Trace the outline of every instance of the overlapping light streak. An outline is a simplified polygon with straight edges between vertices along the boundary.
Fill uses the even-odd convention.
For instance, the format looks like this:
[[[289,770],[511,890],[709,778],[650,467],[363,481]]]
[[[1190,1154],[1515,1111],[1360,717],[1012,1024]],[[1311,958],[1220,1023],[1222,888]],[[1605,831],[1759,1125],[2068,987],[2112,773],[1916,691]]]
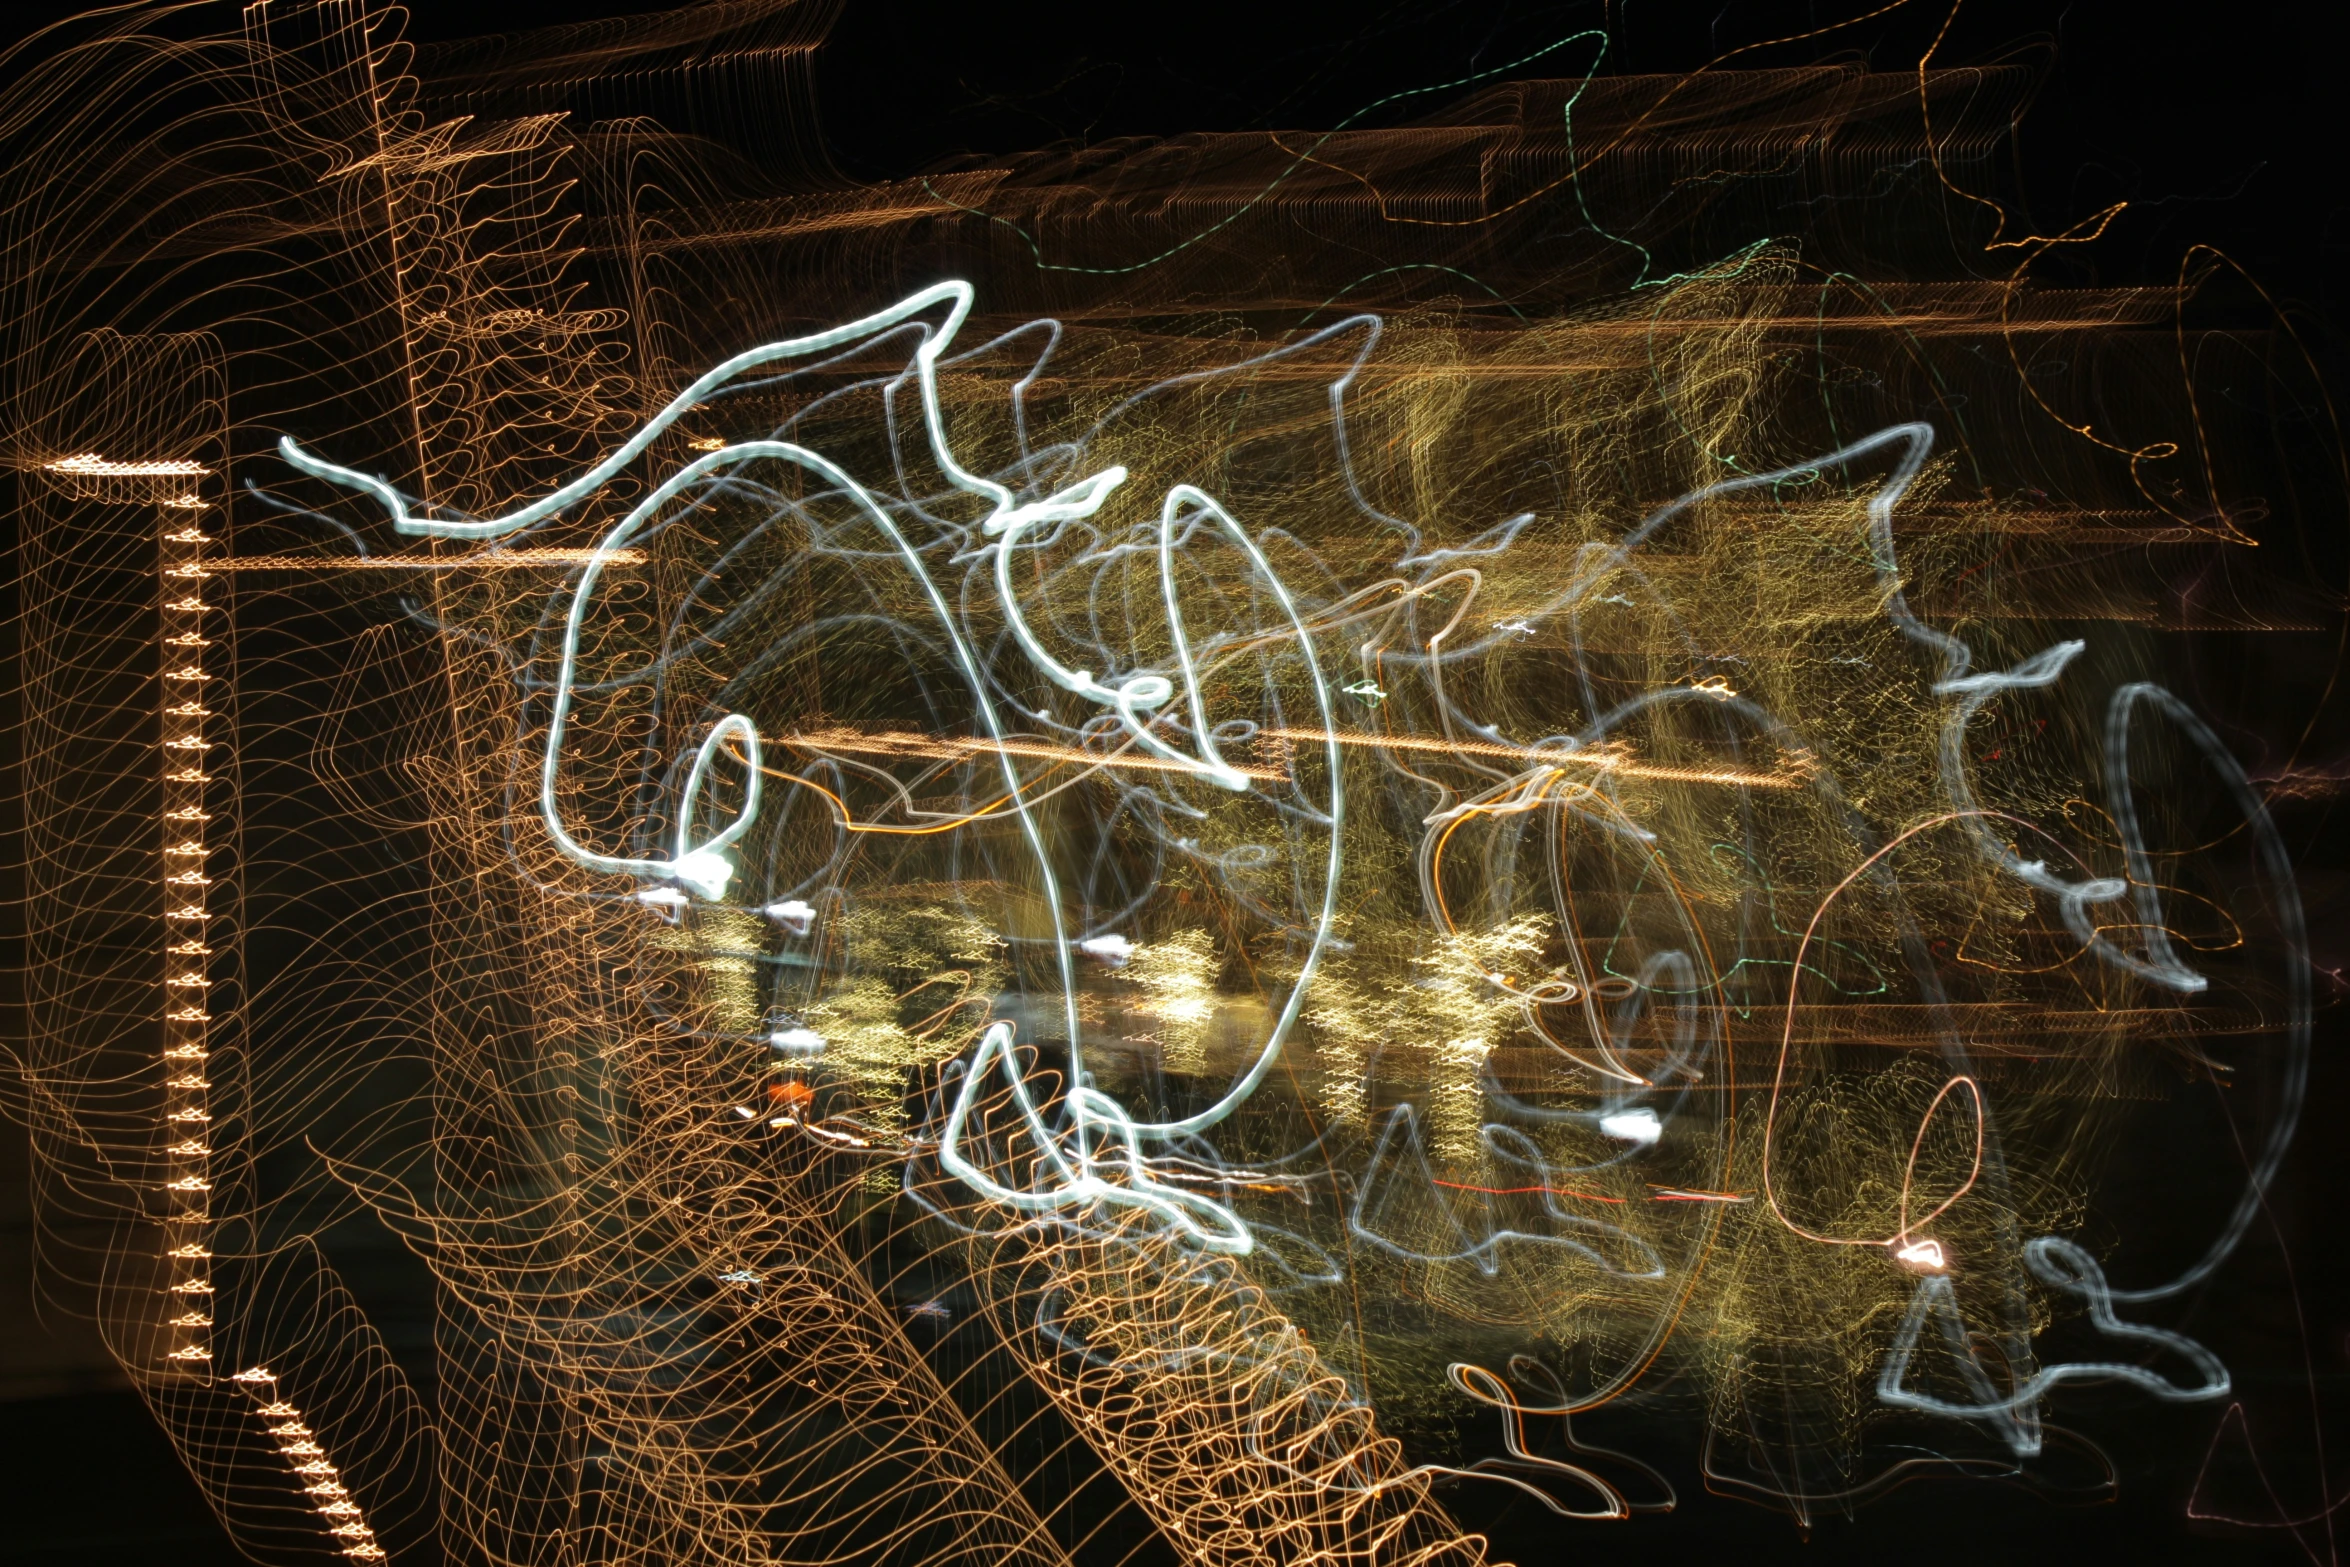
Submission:
[[[2073,345],[2154,317],[2107,293],[2018,310],[2015,288],[1955,284],[1871,293],[1790,245],[1748,241],[1678,275],[1616,284],[1502,313],[1381,292],[1407,273],[1467,277],[1451,250],[1359,275],[1359,237],[1267,241],[1325,189],[1366,190],[1383,223],[1416,146],[1476,148],[1503,180],[1614,88],[1529,83],[1517,117],[1359,135],[1219,193],[1067,176],[1037,199],[1147,228],[1206,200],[1223,214],[1146,249],[1147,293],[986,327],[976,283],[934,283],[876,311],[773,301],[774,256],[853,232],[908,279],[942,275],[902,223],[1013,225],[938,192],[1017,203],[1018,181],[695,209],[697,173],[656,235],[628,200],[579,265],[636,269],[600,310],[562,293],[555,194],[634,163],[546,114],[481,126],[409,117],[381,39],[332,33],[330,69],[272,43],[263,6],[232,78],[304,109],[268,233],[354,235],[328,299],[362,353],[278,347],[311,367],[259,436],[159,434],[193,387],[182,339],[20,311],[88,359],[37,381],[18,466],[37,498],[38,595],[40,940],[81,962],[87,844],[136,837],[139,897],[166,894],[164,967],[122,994],[166,1043],[125,1075],[70,1039],[87,994],[46,1009],[23,1100],[57,1169],[93,1148],[144,1184],[113,1201],[111,1252],[155,1262],[136,1357],[220,1498],[259,1445],[211,1369],[260,1359],[367,1435],[326,1442],[258,1367],[245,1377],[350,1555],[407,1531],[500,1559],[1069,1562],[1139,1517],[1193,1562],[1471,1563],[1486,1553],[1435,1488],[1487,1481],[1560,1517],[1620,1521],[1675,1505],[1658,1470],[1575,1435],[1591,1410],[1690,1421],[1708,1481],[1810,1518],[1929,1466],[2004,1473],[2048,1459],[2047,1414],[2083,1382],[2186,1405],[2240,1394],[2221,1323],[2161,1316],[2264,1241],[2308,1076],[2308,935],[2268,802],[2132,630],[2155,619],[2063,549],[2150,535],[2118,479],[2054,501],[1992,398],[1884,389],[1963,370],[1969,328]],[[2096,1168],[2158,1061],[2219,1095],[2244,1159],[2176,1267],[2090,1247]],[[435,1423],[325,1264],[307,1193],[258,1195],[254,1162],[298,1149],[333,1214],[368,1212],[430,1263],[443,1304]],[[162,806],[68,831],[112,778],[69,649],[113,634],[158,661]],[[256,993],[211,897],[252,834],[291,961]],[[1576,149],[1463,225],[1591,212]],[[74,551],[135,532],[136,617],[115,615]],[[1291,268],[1260,297],[1224,298],[1213,269],[1243,254]],[[421,1062],[430,1079],[342,1125],[335,1110]],[[884,288],[828,250],[809,300]],[[149,1096],[112,1121],[77,1094],[133,1077]],[[1924,75],[1850,92],[1881,107],[1945,91]],[[438,1454],[437,1533],[400,1461]],[[143,233],[142,220],[33,223],[27,233]],[[1810,122],[1769,123],[1757,146],[1826,145]],[[397,864],[336,870],[372,834]],[[367,915],[314,916],[348,886]]]

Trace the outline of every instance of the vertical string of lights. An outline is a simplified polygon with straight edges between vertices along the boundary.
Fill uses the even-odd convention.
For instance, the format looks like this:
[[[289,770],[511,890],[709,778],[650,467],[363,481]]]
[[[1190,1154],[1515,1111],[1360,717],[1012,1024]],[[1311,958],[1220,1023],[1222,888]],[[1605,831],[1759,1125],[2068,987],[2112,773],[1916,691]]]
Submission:
[[[196,490],[172,483],[160,502],[161,660],[161,816],[164,911],[163,1133],[166,1153],[166,1223],[168,1360],[209,1367],[213,1288],[210,1271],[209,1026],[211,886],[207,863],[215,846],[207,806],[208,754],[221,743],[207,732],[206,688],[216,675],[207,667],[207,548],[212,541],[203,528],[207,504]],[[209,472],[194,463],[176,463],[157,478],[199,483]]]

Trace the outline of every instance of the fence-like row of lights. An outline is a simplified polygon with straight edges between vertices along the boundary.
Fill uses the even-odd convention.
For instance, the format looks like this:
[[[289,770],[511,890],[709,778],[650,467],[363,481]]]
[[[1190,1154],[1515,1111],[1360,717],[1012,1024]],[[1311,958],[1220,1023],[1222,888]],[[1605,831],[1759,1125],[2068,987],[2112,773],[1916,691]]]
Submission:
[[[214,678],[205,661],[209,537],[202,526],[207,504],[193,491],[177,491],[161,499],[161,831],[164,993],[162,1134],[167,1163],[166,1221],[168,1359],[192,1370],[209,1369],[213,1287],[210,1275],[210,1113],[207,1078],[210,890],[207,796],[209,754],[218,744],[205,733],[206,688]],[[173,478],[198,478],[204,471],[195,464],[170,464]]]
[[[168,1360],[197,1371],[210,1369],[213,1285],[209,1265],[211,1161],[208,1063],[211,920],[209,858],[221,843],[209,832],[208,787],[215,777],[208,759],[225,745],[206,733],[207,689],[218,677],[207,665],[207,584],[216,573],[202,519],[210,507],[197,493],[181,491],[161,500],[162,879],[164,898],[163,1135],[167,1166],[166,1235]],[[231,1377],[254,1399],[256,1416],[345,1558],[380,1562],[387,1556],[298,1408],[278,1395],[274,1373],[256,1366]],[[175,480],[204,477],[207,471],[192,463],[143,465]]]

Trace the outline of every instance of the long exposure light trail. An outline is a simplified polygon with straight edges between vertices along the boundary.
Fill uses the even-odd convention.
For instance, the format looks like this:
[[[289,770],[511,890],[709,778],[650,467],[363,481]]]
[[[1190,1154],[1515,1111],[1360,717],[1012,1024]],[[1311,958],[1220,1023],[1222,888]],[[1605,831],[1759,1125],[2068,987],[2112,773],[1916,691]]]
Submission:
[[[1342,731],[1330,732],[1289,728],[1263,730],[1270,739],[1322,741],[1343,745],[1429,754],[1479,756],[1547,766],[1586,768],[1623,777],[1747,788],[1788,789],[1801,788],[1814,775],[1808,765],[1798,759],[1768,773],[1739,768],[1681,766],[1645,761],[1621,745],[1581,748],[1509,745],[1504,743]]]
[[[586,566],[592,564],[628,566],[643,564],[647,558],[643,552],[626,548],[608,551],[549,547],[485,551],[467,555],[423,557],[379,556],[357,558],[283,555],[222,556],[205,563],[211,571],[248,572],[312,572],[524,570]]]
[[[1878,68],[1893,35],[1826,19],[1833,59],[1642,77],[1500,23],[1473,78],[1440,65],[1455,22],[1414,14],[1430,81],[1367,87],[1379,119],[958,155],[880,184],[831,169],[807,88],[836,6],[744,0],[411,48],[382,0],[267,0],[226,29],[202,7],[112,9],[27,42],[0,76],[0,322],[20,541],[23,1031],[0,1056],[0,1108],[26,1127],[43,1288],[86,1315],[241,1550],[475,1567],[853,1567],[1484,1567],[1605,1522],[1651,1553],[1850,1525],[1863,1544],[1989,1538],[1924,1475],[2168,1511],[2333,1566],[2326,1222],[2305,1144],[2342,1114],[2315,1047],[2340,924],[2312,929],[2295,879],[2340,790],[2341,442],[2296,332],[2187,275],[2084,289],[2035,242],[1987,268],[1971,212],[2029,96],[2021,66]],[[2108,212],[2046,241],[2086,258]]]
[[[1103,767],[1134,771],[1191,774],[1198,770],[1191,762],[1123,751],[1099,752],[1018,737],[988,741],[958,737],[934,737],[911,732],[831,730],[799,733],[788,737],[789,743],[818,751],[963,762],[986,756],[1017,756],[1088,767]],[[1288,775],[1273,769],[1236,767],[1235,772],[1256,782],[1280,781]]]

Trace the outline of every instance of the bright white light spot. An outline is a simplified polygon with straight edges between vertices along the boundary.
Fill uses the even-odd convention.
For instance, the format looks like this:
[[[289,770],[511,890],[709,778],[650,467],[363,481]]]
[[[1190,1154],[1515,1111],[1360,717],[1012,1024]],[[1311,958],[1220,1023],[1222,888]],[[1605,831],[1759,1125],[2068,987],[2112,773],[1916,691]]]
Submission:
[[[1653,1144],[1661,1138],[1663,1128],[1659,1118],[1653,1109],[1642,1107],[1602,1116],[1599,1125],[1603,1134],[1612,1138],[1642,1145]]]
[[[1114,968],[1124,967],[1135,950],[1135,944],[1122,935],[1109,934],[1085,939],[1077,943],[1080,950]]]
[[[756,1112],[747,1106],[737,1105],[732,1107],[735,1114],[739,1117],[746,1120],[756,1119]]]
[[[793,1027],[776,1031],[770,1035],[769,1044],[776,1052],[798,1056],[812,1056],[822,1053],[827,1043],[820,1034],[804,1027]]]
[[[672,869],[676,879],[708,900],[715,901],[721,897],[734,868],[722,855],[707,851],[699,851],[683,856],[674,862]]]
[[[782,926],[794,936],[806,936],[812,927],[816,912],[811,905],[801,900],[793,899],[767,905],[761,912],[769,919]]]
[[[1897,1249],[1894,1254],[1899,1261],[1919,1271],[1937,1273],[1945,1270],[1948,1265],[1947,1258],[1941,1243],[1935,1239],[1928,1238],[1910,1241]]]

